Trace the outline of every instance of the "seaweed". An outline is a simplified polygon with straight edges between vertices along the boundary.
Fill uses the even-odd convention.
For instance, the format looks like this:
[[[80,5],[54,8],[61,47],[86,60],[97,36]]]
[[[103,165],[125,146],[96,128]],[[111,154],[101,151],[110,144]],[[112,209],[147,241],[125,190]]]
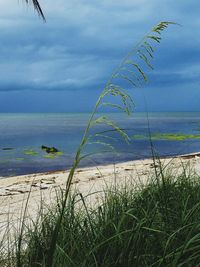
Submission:
[[[54,159],[59,157],[63,155],[64,153],[60,151],[58,152],[46,154],[45,153],[44,158],[50,159]]]
[[[28,149],[24,150],[23,154],[25,155],[34,156],[38,155],[38,152],[34,151],[36,150],[31,149]]]
[[[182,141],[190,139],[200,139],[200,134],[193,134],[175,133],[153,133],[152,132],[151,137],[152,140],[163,140],[178,141]],[[132,139],[149,139],[150,137],[150,136],[146,135],[134,135],[133,134]]]

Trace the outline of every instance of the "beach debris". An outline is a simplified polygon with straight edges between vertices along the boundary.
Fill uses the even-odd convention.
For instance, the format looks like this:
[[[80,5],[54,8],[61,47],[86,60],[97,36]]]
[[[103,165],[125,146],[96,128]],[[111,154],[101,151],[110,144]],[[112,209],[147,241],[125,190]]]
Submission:
[[[55,182],[55,178],[57,177],[51,177],[53,178],[45,179],[47,178],[43,178],[39,181],[42,183],[47,184],[54,184]]]
[[[80,179],[75,179],[72,183],[72,184],[76,184],[80,182]]]
[[[91,181],[96,179],[96,177],[91,177],[87,180]]]
[[[189,159],[196,158],[200,157],[200,153],[198,152],[196,153],[194,153],[182,155],[177,156],[178,158]]]
[[[79,173],[85,171],[81,169],[80,169],[75,172]]]
[[[151,163],[150,166],[150,168],[157,168],[161,166],[159,164]]]
[[[134,169],[131,167],[128,167],[123,169],[126,171],[132,171]]]

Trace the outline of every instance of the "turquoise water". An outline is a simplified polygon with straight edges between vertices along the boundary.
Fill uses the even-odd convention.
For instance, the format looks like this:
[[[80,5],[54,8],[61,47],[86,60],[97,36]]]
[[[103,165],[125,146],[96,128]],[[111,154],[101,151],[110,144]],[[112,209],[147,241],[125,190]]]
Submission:
[[[86,113],[77,114],[64,113],[60,114],[0,114],[0,176],[10,176],[14,175],[54,170],[59,170],[69,168],[73,160],[74,154],[83,134],[89,115]],[[106,114],[123,128],[127,129],[128,135],[141,135],[148,134],[150,129],[150,133],[171,133],[200,134],[200,112],[189,113],[184,112],[180,113],[149,113],[148,116],[144,113],[136,113],[129,117],[122,114]],[[115,147],[118,153],[112,153],[99,145],[88,145],[85,152],[93,152],[102,150],[102,153],[96,154],[81,163],[82,166],[112,163],[128,160],[146,158],[151,156],[150,144],[148,139],[132,140],[128,146],[115,132],[108,132],[108,136],[116,138],[114,139],[109,138],[109,142]],[[183,141],[167,140],[154,140],[153,143],[155,149],[160,156],[174,155],[200,151],[200,139],[188,139]],[[62,152],[58,157],[52,158],[41,149],[42,145],[55,147]],[[93,129],[91,133],[101,132],[110,129],[102,125],[99,125]],[[100,142],[106,141],[101,138]]]

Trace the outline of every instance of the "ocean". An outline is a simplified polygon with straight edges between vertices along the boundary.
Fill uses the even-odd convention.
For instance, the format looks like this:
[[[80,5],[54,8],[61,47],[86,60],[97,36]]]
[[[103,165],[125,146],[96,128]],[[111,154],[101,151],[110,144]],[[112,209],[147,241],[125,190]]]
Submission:
[[[80,143],[86,125],[90,114],[88,113],[60,113],[55,114],[51,113],[13,114],[8,114],[0,113],[0,176],[6,177],[25,174],[56,170],[62,170],[70,168],[77,148]],[[96,144],[88,144],[85,149],[84,153],[90,153],[93,155],[85,158],[80,164],[80,166],[87,166],[114,163],[130,160],[148,158],[152,156],[150,140],[149,136],[152,135],[152,142],[155,153],[161,157],[175,155],[200,151],[200,112],[160,113],[133,113],[131,117],[125,115],[120,113],[112,113],[104,114],[116,123],[122,128],[126,130],[131,138],[129,145],[124,141],[116,131],[110,131],[109,127],[99,124],[91,130],[91,134],[106,132],[106,139],[99,135],[96,138]],[[46,151],[41,149],[41,146],[55,147],[61,152],[54,155],[46,153]],[[107,147],[101,144],[108,142],[115,148],[114,152]],[[176,134],[179,137],[184,134],[187,138],[176,138]]]

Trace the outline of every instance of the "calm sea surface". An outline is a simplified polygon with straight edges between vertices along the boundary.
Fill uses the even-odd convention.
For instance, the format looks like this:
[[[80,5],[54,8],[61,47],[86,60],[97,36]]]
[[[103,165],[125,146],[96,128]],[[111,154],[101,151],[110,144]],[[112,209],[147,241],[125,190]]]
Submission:
[[[30,173],[65,169],[70,167],[77,147],[80,141],[90,114],[66,113],[62,114],[0,114],[0,176],[10,176]],[[195,134],[196,135],[200,134],[200,112],[187,113],[183,112],[181,113],[149,113],[148,118],[146,113],[136,113],[129,117],[122,114],[107,114],[107,116],[116,122],[121,127],[126,129],[130,136],[135,135],[148,135],[150,129],[151,133]],[[129,145],[122,140],[119,135],[114,132],[107,132],[108,139],[98,136],[98,140],[102,143],[106,141],[111,143],[118,153],[109,152],[107,147],[99,144],[90,144],[85,148],[85,153],[100,152],[82,161],[81,165],[85,166],[112,163],[129,160],[151,157],[150,140],[144,138],[132,140]],[[185,140],[153,140],[154,149],[161,156],[174,155],[200,151],[200,139],[189,139]],[[40,148],[43,145],[51,147],[53,146],[60,150],[63,154],[53,158]],[[102,132],[110,129],[102,125],[99,125],[92,129],[91,133],[95,133]]]

